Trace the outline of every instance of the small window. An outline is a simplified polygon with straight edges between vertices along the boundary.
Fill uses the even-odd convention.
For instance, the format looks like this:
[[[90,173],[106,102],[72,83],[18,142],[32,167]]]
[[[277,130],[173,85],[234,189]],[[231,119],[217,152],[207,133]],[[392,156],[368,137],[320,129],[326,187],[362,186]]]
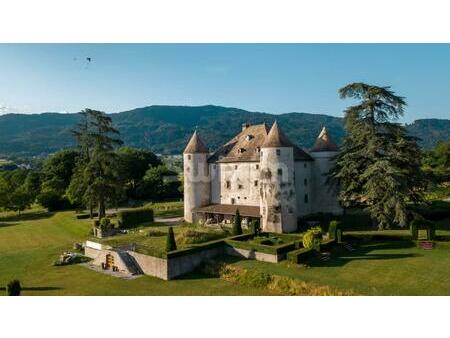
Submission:
[[[243,189],[243,185],[239,184],[238,185],[238,189]]]
[[[307,168],[307,163],[304,163],[304,168]]]
[[[277,171],[278,175],[282,175],[283,173],[281,168],[280,167]]]
[[[239,168],[238,167],[236,164],[234,168],[235,170]]]
[[[257,187],[258,185],[258,180],[255,180],[254,182],[254,186]]]
[[[280,149],[276,149],[276,155],[279,156],[280,156],[281,152]]]
[[[238,196],[238,199],[240,199],[240,196]]]
[[[304,197],[304,203],[307,204],[308,202],[308,194],[305,194]]]
[[[259,165],[257,163],[256,167],[257,171],[259,169]]]
[[[261,152],[261,148],[259,147],[257,147],[256,150],[257,152]]]
[[[231,198],[231,204],[235,204],[235,199],[233,198]]]
[[[244,197],[244,199],[247,199],[247,197]]]
[[[230,181],[226,181],[226,188],[229,189],[231,188],[231,182]]]
[[[290,206],[288,209],[288,213],[291,214],[293,214],[293,210]]]
[[[214,163],[213,168],[214,169],[218,168],[217,167]]]
[[[305,177],[304,182],[304,186],[307,186],[308,185],[308,181]]]
[[[190,172],[190,167],[187,167],[186,170],[188,172]]]
[[[189,153],[188,158],[188,160],[191,160],[191,155]]]

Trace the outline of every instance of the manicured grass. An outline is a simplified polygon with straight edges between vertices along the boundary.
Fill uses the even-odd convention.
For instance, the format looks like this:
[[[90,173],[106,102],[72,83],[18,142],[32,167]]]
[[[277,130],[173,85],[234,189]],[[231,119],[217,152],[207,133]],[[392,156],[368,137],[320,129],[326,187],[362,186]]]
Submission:
[[[419,248],[407,238],[409,232],[405,230],[388,230],[384,231],[361,231],[347,233],[362,238],[353,243],[355,251],[351,252],[342,247],[334,250],[330,261],[322,261],[316,258],[310,262],[311,267],[304,267],[284,261],[279,264],[274,264],[255,261],[240,261],[233,263],[248,269],[255,269],[269,273],[287,276],[322,285],[328,285],[343,290],[352,290],[359,294],[370,295],[450,295],[450,242],[437,242],[435,249],[428,251]],[[443,229],[437,231],[437,235],[450,235],[450,219],[439,221]]]
[[[92,240],[109,246],[116,247],[132,244],[136,244],[140,246],[138,251],[147,254],[159,256],[165,252],[166,248],[166,235],[158,236],[148,236],[149,232],[157,231],[162,233],[167,234],[168,230],[168,226],[158,223],[154,223],[147,226],[131,230],[128,234],[120,234],[110,237],[102,239],[92,238]],[[212,240],[223,238],[231,235],[227,232],[201,227],[197,225],[187,224],[183,223],[178,225],[172,226],[174,230],[177,247],[179,249],[188,248],[200,243]],[[187,231],[191,231],[191,233],[197,234],[195,243],[189,242],[189,238],[185,236]]]
[[[55,213],[48,213],[42,210],[34,210],[19,216],[11,213],[0,215],[0,295],[7,293],[3,289],[10,280],[18,278],[25,289],[22,295],[258,295],[269,294],[264,290],[260,290],[234,284],[215,278],[210,278],[196,274],[190,274],[179,280],[165,281],[153,277],[145,276],[132,280],[125,280],[105,275],[77,265],[58,267],[52,266],[53,261],[64,251],[71,250],[74,242],[88,239],[91,220],[76,220],[75,213],[71,211]]]
[[[180,217],[184,215],[184,205],[183,201],[172,201],[168,202],[154,202],[146,204],[145,206],[153,209],[155,217]]]

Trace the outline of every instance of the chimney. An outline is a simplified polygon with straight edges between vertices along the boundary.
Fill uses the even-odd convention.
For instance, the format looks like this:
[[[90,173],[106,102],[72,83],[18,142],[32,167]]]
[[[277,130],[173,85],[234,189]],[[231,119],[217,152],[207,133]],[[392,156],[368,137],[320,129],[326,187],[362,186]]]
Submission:
[[[247,123],[243,123],[242,126],[242,131],[243,131],[249,127],[250,125],[248,122]]]

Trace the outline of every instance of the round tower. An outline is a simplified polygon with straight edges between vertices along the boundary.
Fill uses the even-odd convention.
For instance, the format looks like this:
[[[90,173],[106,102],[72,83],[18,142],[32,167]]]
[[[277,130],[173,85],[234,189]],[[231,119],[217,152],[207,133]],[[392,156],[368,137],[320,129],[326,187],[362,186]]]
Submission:
[[[183,154],[184,172],[184,220],[191,223],[198,221],[195,216],[194,209],[200,207],[210,204],[210,179],[208,163],[208,150],[198,135],[196,130],[190,140]]]
[[[323,212],[327,213],[340,214],[342,213],[342,209],[338,201],[338,188],[327,184],[327,175],[334,165],[334,159],[339,151],[338,147],[332,140],[326,128],[323,127],[310,152],[311,155],[314,159],[313,179],[314,183],[313,208],[312,212]]]
[[[262,218],[262,227],[264,231],[280,233],[287,232],[291,232],[297,230],[297,207],[294,172],[294,146],[287,138],[275,122],[261,147],[260,170],[260,180],[261,184],[260,191],[260,203]]]

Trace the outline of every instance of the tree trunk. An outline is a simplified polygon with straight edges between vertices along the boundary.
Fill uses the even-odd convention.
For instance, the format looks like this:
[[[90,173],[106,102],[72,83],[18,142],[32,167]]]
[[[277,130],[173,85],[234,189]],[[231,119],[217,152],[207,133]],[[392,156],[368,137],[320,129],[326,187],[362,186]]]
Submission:
[[[104,197],[102,196],[100,196],[99,199],[99,204],[98,219],[101,219],[105,217],[106,216],[105,205]]]
[[[89,203],[89,206],[90,218],[93,219],[93,204],[91,200]]]

